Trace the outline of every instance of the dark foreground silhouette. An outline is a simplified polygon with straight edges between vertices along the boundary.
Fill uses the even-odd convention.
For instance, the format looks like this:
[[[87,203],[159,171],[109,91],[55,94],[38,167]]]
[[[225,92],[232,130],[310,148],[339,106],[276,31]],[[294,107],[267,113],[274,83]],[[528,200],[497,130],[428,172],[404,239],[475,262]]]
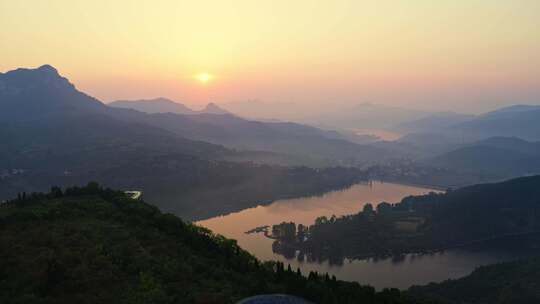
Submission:
[[[97,184],[92,183],[82,188],[54,189],[48,194],[22,194],[16,199],[0,205],[0,303],[234,303],[244,298],[260,294],[290,294],[318,303],[418,303],[406,294],[395,289],[377,292],[371,287],[337,280],[333,277],[311,273],[306,276],[280,263],[272,262],[262,263],[238,246],[235,241],[212,234],[209,230],[186,223],[173,215],[161,213],[157,208],[140,201],[128,198],[124,193],[100,188]]]

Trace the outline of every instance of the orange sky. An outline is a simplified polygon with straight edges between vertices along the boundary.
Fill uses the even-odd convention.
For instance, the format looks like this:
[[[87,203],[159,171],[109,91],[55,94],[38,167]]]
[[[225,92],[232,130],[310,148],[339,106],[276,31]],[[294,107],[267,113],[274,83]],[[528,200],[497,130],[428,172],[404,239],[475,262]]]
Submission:
[[[509,103],[540,103],[540,1],[536,0],[438,0],[320,1],[310,0],[236,1],[157,1],[105,0],[87,1],[49,0],[23,1],[0,0],[0,71],[23,67],[35,67],[47,63],[55,66],[81,89],[105,101],[120,99],[165,96],[190,104],[258,99],[270,102],[302,102],[316,104],[372,102],[429,109],[450,109],[462,111],[478,111]],[[204,85],[193,77],[204,72],[215,76]]]

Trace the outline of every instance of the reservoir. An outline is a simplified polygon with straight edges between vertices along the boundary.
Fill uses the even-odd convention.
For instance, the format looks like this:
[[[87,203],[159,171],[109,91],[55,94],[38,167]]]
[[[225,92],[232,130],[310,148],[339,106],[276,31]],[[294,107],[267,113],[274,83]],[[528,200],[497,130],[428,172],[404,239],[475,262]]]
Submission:
[[[290,264],[293,269],[300,268],[303,274],[313,271],[334,275],[339,279],[368,284],[378,289],[387,287],[406,288],[411,286],[443,281],[452,278],[458,278],[469,274],[478,266],[515,259],[529,255],[526,251],[500,249],[498,245],[488,250],[476,250],[459,249],[426,255],[406,255],[398,260],[390,258],[382,259],[345,260],[343,264],[331,266],[328,262],[300,261],[294,258],[287,258],[272,251],[273,240],[266,237],[261,233],[246,234],[245,232],[257,227],[291,221],[297,224],[311,225],[318,216],[325,216],[353,214],[359,212],[365,204],[372,203],[374,206],[381,202],[397,203],[406,196],[425,194],[437,190],[421,187],[390,183],[374,182],[367,184],[358,184],[344,190],[325,193],[325,195],[275,201],[269,205],[254,207],[237,212],[200,221],[196,223],[228,238],[237,240],[240,246],[262,260],[275,260]]]

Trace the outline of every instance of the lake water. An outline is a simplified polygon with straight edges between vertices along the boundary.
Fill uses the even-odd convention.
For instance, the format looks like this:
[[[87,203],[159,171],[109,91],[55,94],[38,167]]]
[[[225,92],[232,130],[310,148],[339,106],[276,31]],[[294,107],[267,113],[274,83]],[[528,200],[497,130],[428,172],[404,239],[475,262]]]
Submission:
[[[376,137],[380,140],[389,141],[395,141],[402,137],[402,135],[392,131],[381,129],[353,129],[349,130],[351,131],[358,135],[367,135]]]
[[[299,261],[295,259],[288,259],[272,251],[273,240],[267,238],[261,233],[246,234],[245,232],[259,226],[276,224],[286,221],[292,221],[298,224],[311,225],[318,216],[337,216],[356,213],[367,203],[377,204],[384,201],[395,203],[407,196],[424,194],[435,190],[419,187],[388,183],[374,182],[370,184],[358,184],[341,191],[330,192],[320,196],[281,200],[265,206],[260,206],[198,222],[197,223],[229,238],[236,239],[240,246],[262,260],[278,260],[291,265],[295,270],[298,266],[304,274],[310,271],[333,274],[339,279],[358,282],[371,285],[378,289],[386,287],[407,288],[411,286],[465,276],[481,265],[514,259],[527,254],[497,250],[484,251],[480,250],[451,250],[430,255],[407,255],[399,261],[391,259],[376,260],[372,259],[347,261],[340,265],[331,265],[327,262]]]

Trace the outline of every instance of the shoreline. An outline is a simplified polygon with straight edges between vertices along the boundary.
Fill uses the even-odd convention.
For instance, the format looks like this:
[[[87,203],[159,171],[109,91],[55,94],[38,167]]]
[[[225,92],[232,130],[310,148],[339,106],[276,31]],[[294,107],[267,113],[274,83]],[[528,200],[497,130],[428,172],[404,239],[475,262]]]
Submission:
[[[290,200],[323,196],[324,194],[345,190],[357,185],[369,185],[370,182],[386,183],[407,186],[422,188],[428,189],[436,191],[445,192],[447,188],[440,186],[424,184],[420,184],[410,183],[398,181],[379,179],[370,179],[372,180],[358,182],[348,186],[344,188],[339,189],[331,190],[318,194],[299,196],[291,196],[285,195],[274,199],[260,200],[257,204],[241,209],[234,211],[221,213],[210,217],[206,217],[201,219],[196,219],[189,222],[196,224],[199,222],[203,222],[215,218],[227,216],[231,214],[237,213],[262,206],[268,206],[278,201],[283,200]],[[382,202],[377,202],[378,204]]]
[[[422,188],[444,192],[450,188],[452,188],[453,187],[447,186],[438,185],[423,183],[417,183],[404,181],[400,181],[388,179],[373,179],[373,181],[377,181],[382,182],[396,184],[406,186],[411,186],[415,187]]]
[[[466,246],[474,246],[492,241],[503,240],[506,238],[523,237],[540,234],[540,230],[536,231],[532,231],[511,233],[507,233],[484,238],[473,240],[458,244],[454,244],[442,247],[443,248],[428,248],[412,251],[404,251],[393,254],[386,254],[380,255],[369,253],[358,254],[351,256],[344,255],[341,259],[351,261],[361,261],[375,259],[391,259],[402,258],[408,255],[420,256],[436,254],[451,250],[466,250]],[[302,252],[302,247],[291,244],[282,243],[298,251]],[[270,238],[275,240],[275,238]]]

